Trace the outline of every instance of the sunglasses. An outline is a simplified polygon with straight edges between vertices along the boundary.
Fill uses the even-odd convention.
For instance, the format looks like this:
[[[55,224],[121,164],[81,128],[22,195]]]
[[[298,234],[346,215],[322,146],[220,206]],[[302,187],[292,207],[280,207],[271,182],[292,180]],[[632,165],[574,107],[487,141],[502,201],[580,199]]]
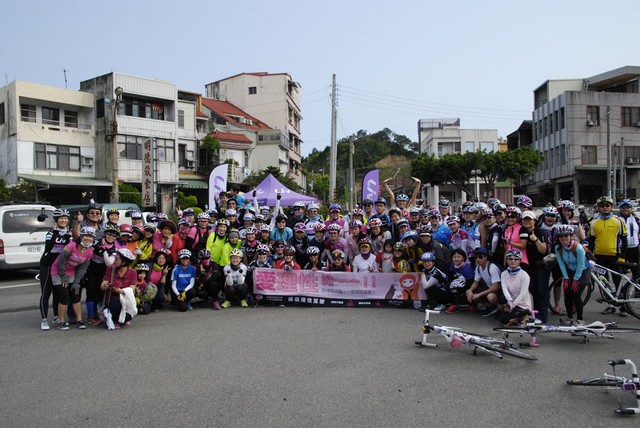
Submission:
[[[334,260],[343,260],[343,257],[334,257]]]
[[[597,205],[600,207],[612,207],[612,204],[599,204],[601,205]]]
[[[280,245],[276,246],[276,248],[285,248],[285,246],[283,245]]]
[[[507,257],[507,261],[519,261],[522,259],[515,257]]]
[[[482,254],[477,254],[476,257],[476,259],[482,259],[487,257],[486,255]]]
[[[100,215],[101,213],[101,211],[90,211],[89,214],[94,215]]]

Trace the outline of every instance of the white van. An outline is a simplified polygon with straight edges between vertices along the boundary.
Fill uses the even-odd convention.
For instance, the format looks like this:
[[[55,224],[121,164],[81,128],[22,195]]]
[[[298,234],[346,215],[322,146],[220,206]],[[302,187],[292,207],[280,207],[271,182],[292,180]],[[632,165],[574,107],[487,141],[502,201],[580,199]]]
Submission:
[[[53,215],[54,207],[46,204],[11,204],[0,205],[0,270],[38,268],[40,259],[44,248],[46,234],[54,225]]]

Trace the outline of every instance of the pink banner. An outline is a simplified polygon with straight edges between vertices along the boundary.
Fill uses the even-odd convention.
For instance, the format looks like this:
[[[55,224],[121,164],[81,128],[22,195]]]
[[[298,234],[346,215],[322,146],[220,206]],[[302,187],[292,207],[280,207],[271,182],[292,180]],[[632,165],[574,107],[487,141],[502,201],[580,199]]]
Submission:
[[[383,273],[361,272],[354,273],[314,271],[306,270],[286,271],[278,269],[268,269],[261,268],[253,270],[254,294],[281,296],[300,296],[336,299],[363,300],[426,300],[425,290],[421,286],[421,273]]]

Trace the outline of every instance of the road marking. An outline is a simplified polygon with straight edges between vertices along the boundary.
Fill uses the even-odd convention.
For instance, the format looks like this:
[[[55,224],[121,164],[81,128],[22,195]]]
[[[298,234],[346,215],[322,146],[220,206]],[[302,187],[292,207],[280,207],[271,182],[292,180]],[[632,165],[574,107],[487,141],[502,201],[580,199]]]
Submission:
[[[38,283],[29,283],[27,284],[20,284],[4,286],[0,286],[0,289],[19,288],[22,287],[27,287],[31,286],[38,285]]]

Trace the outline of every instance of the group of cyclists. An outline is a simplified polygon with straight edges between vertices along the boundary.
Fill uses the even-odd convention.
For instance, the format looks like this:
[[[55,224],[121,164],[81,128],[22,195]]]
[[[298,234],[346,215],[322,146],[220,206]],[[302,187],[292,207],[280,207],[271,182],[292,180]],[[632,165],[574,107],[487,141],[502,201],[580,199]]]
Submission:
[[[441,198],[437,206],[417,206],[416,201],[421,181],[415,178],[414,195],[394,194],[385,181],[384,186],[390,198],[365,199],[360,206],[346,213],[338,203],[329,204],[327,217],[321,216],[319,203],[294,203],[285,215],[278,196],[276,207],[260,206],[253,192],[253,201],[236,191],[220,194],[217,208],[197,213],[191,207],[180,211],[177,224],[162,213],[150,214],[144,224],[142,212],[130,212],[131,224],[122,221],[117,209],[109,210],[106,223],[101,223],[102,212],[99,205],[90,203],[84,215],[79,213],[73,228],[69,229],[70,213],[64,209],[54,210],[55,225],[47,236],[40,268],[42,330],[49,330],[48,313],[49,299],[53,293],[53,324],[60,330],[68,330],[70,321],[83,330],[87,323],[98,325],[104,322],[103,312],[106,307],[116,321],[115,328],[130,324],[133,313],[147,314],[171,306],[186,312],[198,303],[219,310],[236,304],[243,308],[259,304],[259,296],[253,294],[252,273],[255,268],[348,272],[420,272],[428,300],[410,302],[416,310],[426,307],[451,313],[458,311],[477,312],[500,319],[503,324],[523,322],[536,309],[538,322],[547,323],[548,317],[550,275],[563,278],[561,286],[553,290],[555,305],[550,309],[557,314],[565,311],[570,322],[583,323],[581,291],[588,283],[589,257],[592,252],[601,265],[612,266],[620,259],[637,262],[639,227],[628,200],[620,201],[620,217],[612,215],[613,200],[608,197],[598,198],[593,217],[588,219],[583,207],[566,200],[544,207],[539,217],[533,211],[530,197],[520,196],[516,206],[507,206],[493,197],[485,202],[463,202],[456,216],[449,201]],[[558,264],[550,269],[545,257],[554,252]],[[81,306],[82,290],[86,290],[86,319]],[[558,305],[561,292],[565,295],[565,309]]]

